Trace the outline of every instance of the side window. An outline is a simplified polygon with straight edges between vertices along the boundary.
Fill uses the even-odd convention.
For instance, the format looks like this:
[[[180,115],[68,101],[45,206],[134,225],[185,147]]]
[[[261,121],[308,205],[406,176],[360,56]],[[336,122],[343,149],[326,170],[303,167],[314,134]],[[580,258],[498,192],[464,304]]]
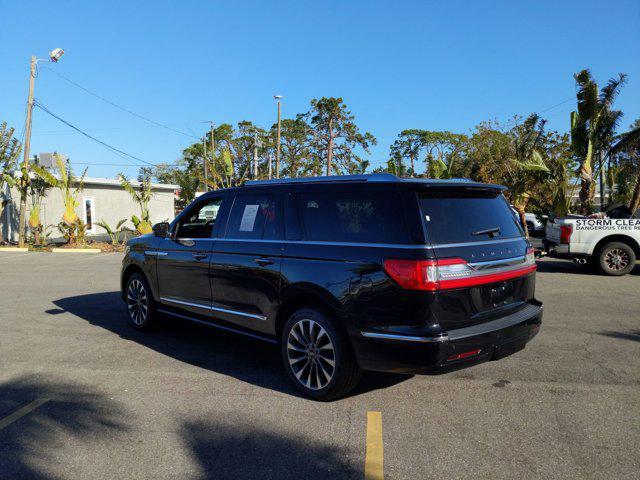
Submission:
[[[278,226],[281,222],[275,200],[275,196],[271,194],[249,194],[249,195],[237,195],[230,213],[225,236],[230,239],[268,239],[277,238],[278,231]]]
[[[408,236],[402,213],[398,211],[401,205],[399,196],[391,192],[337,192],[333,193],[314,193],[302,194],[298,196],[298,202],[305,239],[309,241],[330,241],[364,243],[408,243]]]
[[[177,225],[175,238],[185,239],[206,238],[211,238],[220,207],[222,202],[222,198],[217,198],[198,204],[193,207],[182,217]]]

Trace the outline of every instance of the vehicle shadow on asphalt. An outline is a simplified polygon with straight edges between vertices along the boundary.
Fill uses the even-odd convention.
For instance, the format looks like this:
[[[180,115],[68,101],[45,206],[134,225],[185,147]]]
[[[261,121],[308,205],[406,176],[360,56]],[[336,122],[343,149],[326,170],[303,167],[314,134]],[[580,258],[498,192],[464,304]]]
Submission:
[[[132,341],[158,352],[186,363],[223,374],[254,385],[301,397],[287,376],[282,366],[279,347],[256,339],[222,331],[202,325],[170,318],[164,319],[155,330],[148,332],[139,332],[132,327],[126,316],[125,307],[119,292],[103,292],[64,298],[52,302],[60,309],[50,309],[45,312],[52,315],[68,312],[93,324],[110,331],[124,339]],[[349,396],[354,396],[378,389],[388,387],[406,380],[410,375],[365,372],[362,382]]]
[[[591,265],[579,265],[567,260],[545,259],[545,260],[537,262],[537,271],[541,273],[567,273],[594,276],[599,276],[605,279],[610,277],[602,274],[596,270],[596,268]],[[640,265],[637,264],[633,270],[627,275],[640,276]]]
[[[636,342],[640,342],[640,330],[630,330],[625,332],[611,331],[604,331],[599,333],[600,335],[605,336],[612,338],[627,340]]]
[[[65,381],[60,381],[50,376],[23,375],[0,384],[0,422],[6,422],[0,432],[0,478],[23,479],[48,479],[61,478],[49,470],[53,467],[64,467],[55,447],[73,437],[81,443],[103,435],[111,435],[125,432],[128,428],[121,420],[125,413],[122,407],[113,400],[89,387]]]
[[[181,436],[201,468],[202,478],[209,479],[323,479],[353,479],[363,477],[361,468],[349,462],[347,453],[336,444],[328,444],[296,434],[272,431],[248,422],[211,422],[198,420],[184,423],[181,432]]]

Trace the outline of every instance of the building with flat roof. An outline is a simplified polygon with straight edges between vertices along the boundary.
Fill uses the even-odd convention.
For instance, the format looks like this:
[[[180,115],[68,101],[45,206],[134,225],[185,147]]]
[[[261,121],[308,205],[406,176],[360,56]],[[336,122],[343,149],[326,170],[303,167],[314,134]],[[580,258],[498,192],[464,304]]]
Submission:
[[[132,215],[140,216],[140,207],[123,188],[117,179],[85,177],[83,190],[78,194],[78,205],[76,213],[80,219],[87,223],[87,236],[101,236],[106,234],[105,230],[96,223],[104,220],[108,224],[113,227],[122,219],[128,219],[126,226],[133,229],[131,220]],[[18,233],[20,196],[17,190],[6,187],[0,194],[0,233],[3,240],[17,241]],[[175,215],[175,193],[180,188],[176,185],[152,183],[152,196],[149,203],[150,217],[152,223],[172,220]],[[62,239],[62,234],[55,226],[62,221],[64,206],[62,193],[53,187],[42,200],[40,214],[42,226],[52,225],[50,239]],[[132,185],[139,186],[139,182],[131,181]]]

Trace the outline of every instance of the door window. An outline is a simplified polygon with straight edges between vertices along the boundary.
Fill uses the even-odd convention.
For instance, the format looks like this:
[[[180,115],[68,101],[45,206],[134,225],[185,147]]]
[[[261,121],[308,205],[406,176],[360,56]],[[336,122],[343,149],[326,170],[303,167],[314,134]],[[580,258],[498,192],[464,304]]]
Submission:
[[[366,243],[383,243],[400,244],[407,243],[408,239],[398,196],[390,192],[335,192],[333,193],[314,193],[302,194],[298,196],[298,201],[305,239],[311,241],[324,241]]]
[[[220,197],[196,205],[182,216],[176,227],[176,231],[175,238],[184,239],[211,238],[221,204],[223,199]]]
[[[226,234],[226,238],[235,239],[270,239],[277,238],[279,225],[281,221],[276,204],[274,195],[266,194],[252,194],[250,195],[237,195],[230,214]]]

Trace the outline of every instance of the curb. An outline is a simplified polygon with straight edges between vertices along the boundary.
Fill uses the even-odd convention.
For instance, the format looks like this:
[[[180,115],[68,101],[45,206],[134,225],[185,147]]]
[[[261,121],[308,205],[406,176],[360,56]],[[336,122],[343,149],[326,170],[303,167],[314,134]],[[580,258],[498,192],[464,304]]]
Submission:
[[[54,248],[50,250],[53,253],[91,253],[93,254],[98,253],[102,253],[102,250],[98,249],[84,248]]]
[[[0,252],[4,251],[5,252],[28,252],[28,248],[24,247],[25,248],[15,247],[0,247]]]

